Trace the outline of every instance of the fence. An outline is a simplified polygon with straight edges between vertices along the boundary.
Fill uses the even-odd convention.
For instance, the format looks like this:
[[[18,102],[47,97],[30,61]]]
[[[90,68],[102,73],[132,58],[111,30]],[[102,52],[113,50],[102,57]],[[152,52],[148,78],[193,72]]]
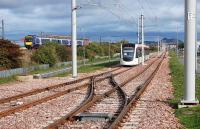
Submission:
[[[19,68],[8,70],[0,71],[0,78],[4,78],[16,75],[24,75],[28,73],[29,72],[36,70],[44,69],[48,69],[49,68],[49,64],[45,64],[43,65],[33,66],[25,68]],[[70,70],[72,62],[73,61],[68,61],[70,62],[64,62],[58,63],[55,65],[56,67],[69,66],[69,68],[65,69],[63,70],[66,71],[68,70],[69,72],[71,69]],[[82,65],[84,62],[84,60],[79,60],[78,63],[80,65]],[[90,60],[86,59],[85,62],[87,62]],[[94,65],[95,63],[93,64],[85,64],[88,65]],[[62,73],[62,69],[61,71],[59,70],[60,73]],[[101,61],[100,63],[102,63]]]
[[[45,64],[43,65],[33,66],[25,68],[19,68],[8,70],[0,71],[0,78],[4,78],[16,75],[25,74],[26,74],[31,71],[42,69],[48,69],[49,68],[49,64]]]

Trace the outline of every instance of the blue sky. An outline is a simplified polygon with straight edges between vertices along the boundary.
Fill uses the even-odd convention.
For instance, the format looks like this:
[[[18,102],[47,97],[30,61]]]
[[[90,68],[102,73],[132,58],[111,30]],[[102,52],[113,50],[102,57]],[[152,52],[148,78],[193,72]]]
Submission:
[[[93,36],[111,32],[111,35],[118,36],[118,34],[120,38],[121,33],[127,33],[135,35],[135,33],[137,30],[137,20],[142,11],[145,17],[145,32],[159,32],[163,33],[168,32],[175,32],[177,24],[179,27],[179,31],[183,32],[184,24],[184,0],[169,0],[165,1],[157,0],[77,0],[77,5],[81,7],[78,11],[77,21],[78,25],[77,28],[80,35]],[[0,19],[4,19],[5,21],[6,36],[11,39],[18,40],[25,35],[30,34],[40,34],[40,32],[44,32],[47,34],[70,34],[71,28],[70,26],[71,22],[71,16],[70,12],[71,4],[71,0],[7,0],[0,0]],[[200,12],[198,8],[198,18]]]

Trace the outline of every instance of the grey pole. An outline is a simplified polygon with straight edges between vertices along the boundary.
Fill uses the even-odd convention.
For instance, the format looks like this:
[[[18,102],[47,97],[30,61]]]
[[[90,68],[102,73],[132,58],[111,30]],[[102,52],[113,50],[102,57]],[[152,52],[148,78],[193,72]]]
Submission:
[[[123,54],[122,43],[121,44],[121,54],[120,59],[123,59]]]
[[[84,46],[84,66],[86,63],[85,64],[86,60],[85,62],[86,58],[86,53],[85,55],[86,51],[85,53],[86,49],[85,51],[85,44]]]
[[[179,42],[178,37],[179,39],[178,34],[178,30],[179,32],[178,28],[178,24],[177,27],[177,44],[176,53],[178,58],[178,54],[179,50],[178,51]]]
[[[184,104],[193,104],[198,103],[198,102],[195,97],[195,52],[196,34],[197,30],[196,21],[196,8],[197,4],[196,0],[185,0],[185,41],[184,62],[185,75],[184,78],[185,83],[184,84],[184,97],[182,101],[180,101]]]
[[[138,18],[138,36],[137,34],[138,38],[138,44],[140,44],[140,18]]]
[[[144,15],[141,15],[141,26],[142,40],[142,65],[144,65]]]
[[[157,54],[159,54],[159,47],[160,37],[158,35],[158,42],[157,46],[158,52]]]
[[[3,36],[5,36],[4,31],[4,20],[2,20],[2,39],[6,38]]]
[[[71,20],[72,20],[71,22],[72,26],[71,24],[72,30],[71,29],[72,34],[72,77],[75,78],[77,77],[77,35],[76,20],[76,11],[77,9],[76,4],[76,0],[71,0],[71,5],[72,13],[71,18],[72,16]]]
[[[110,49],[111,41],[110,39],[109,46],[109,63],[111,59],[111,52],[110,54],[111,48]]]

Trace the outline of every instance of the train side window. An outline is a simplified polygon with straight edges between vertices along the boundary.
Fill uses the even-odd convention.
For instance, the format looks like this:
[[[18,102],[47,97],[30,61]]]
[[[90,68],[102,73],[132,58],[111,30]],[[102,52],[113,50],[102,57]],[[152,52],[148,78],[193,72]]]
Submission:
[[[36,38],[36,44],[40,44],[40,39],[38,38]]]
[[[50,41],[50,39],[42,39],[42,42],[43,44],[51,42]]]

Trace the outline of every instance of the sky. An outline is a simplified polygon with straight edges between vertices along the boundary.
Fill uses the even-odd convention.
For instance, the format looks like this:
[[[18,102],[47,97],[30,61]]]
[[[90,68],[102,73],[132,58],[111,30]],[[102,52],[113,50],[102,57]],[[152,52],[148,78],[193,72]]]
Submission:
[[[137,31],[137,24],[139,16],[143,13],[145,18],[144,21],[146,34],[153,32],[167,33],[172,32],[176,32],[178,25],[179,32],[183,32],[184,28],[184,0],[167,0],[163,1],[159,0],[77,0],[77,6],[80,7],[77,11],[77,28],[79,37],[83,36],[88,37],[99,37],[99,35],[112,37],[124,38],[126,34],[135,36]],[[46,34],[64,34],[69,35],[71,31],[71,0],[0,0],[0,19],[4,19],[5,25],[6,38],[14,40],[18,40],[26,35],[31,34],[36,34],[38,35],[42,32]],[[198,19],[200,19],[199,14],[200,12],[198,8]],[[197,28],[200,30],[200,27]]]

